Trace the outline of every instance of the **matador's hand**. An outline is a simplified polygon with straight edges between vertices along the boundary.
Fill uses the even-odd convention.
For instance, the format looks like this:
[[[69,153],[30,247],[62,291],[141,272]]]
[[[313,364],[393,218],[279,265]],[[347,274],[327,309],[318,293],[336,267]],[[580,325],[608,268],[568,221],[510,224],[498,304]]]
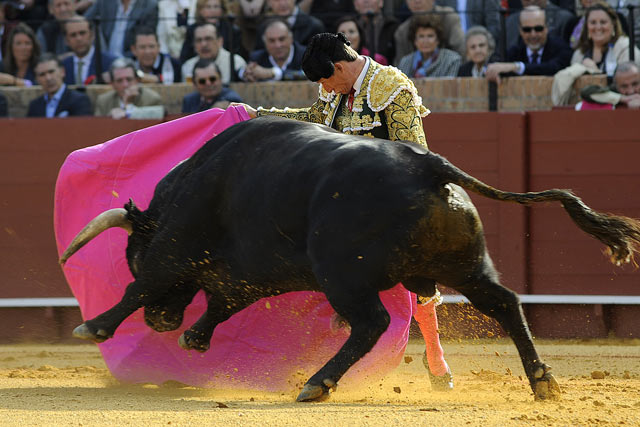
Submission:
[[[230,106],[238,106],[243,107],[251,118],[256,118],[257,116],[257,110],[249,105],[244,103],[234,102],[233,102],[228,105]]]

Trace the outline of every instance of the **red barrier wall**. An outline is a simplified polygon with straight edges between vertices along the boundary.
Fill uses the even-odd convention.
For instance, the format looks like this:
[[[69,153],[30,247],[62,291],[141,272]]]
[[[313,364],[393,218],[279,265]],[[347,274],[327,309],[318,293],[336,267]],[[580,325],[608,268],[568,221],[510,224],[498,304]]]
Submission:
[[[630,111],[600,112],[553,111],[530,113],[460,113],[432,114],[423,121],[430,148],[444,155],[458,166],[489,184],[505,190],[522,191],[559,187],[572,188],[594,209],[640,217],[640,202],[637,183],[640,170],[635,164],[640,155],[640,141],[635,123],[640,115]],[[53,196],[57,173],[66,156],[73,150],[103,142],[119,135],[157,123],[153,121],[117,121],[101,118],[62,119],[0,119],[0,150],[0,236],[0,298],[71,296],[59,267],[52,228]],[[472,195],[483,221],[490,252],[502,276],[503,284],[520,293],[593,294],[638,294],[640,273],[630,268],[616,269],[601,255],[602,245],[585,235],[572,223],[559,205],[537,206],[533,208],[498,202]],[[541,336],[606,336],[610,331],[620,336],[640,336],[640,324],[634,320],[640,315],[638,306],[538,306],[526,306],[534,334]],[[4,328],[0,328],[0,339],[65,339],[80,319],[78,309],[49,309],[0,309]],[[448,320],[465,333],[476,321],[472,314],[461,321],[454,310],[449,310]]]

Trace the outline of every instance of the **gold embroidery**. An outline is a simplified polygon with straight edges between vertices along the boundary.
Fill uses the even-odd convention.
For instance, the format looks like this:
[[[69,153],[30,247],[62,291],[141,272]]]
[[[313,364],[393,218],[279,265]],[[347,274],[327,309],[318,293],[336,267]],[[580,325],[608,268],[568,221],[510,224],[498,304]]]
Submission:
[[[407,91],[401,91],[387,107],[385,113],[390,140],[402,140],[415,142],[427,148],[427,143],[422,124],[422,120],[418,109],[414,104],[412,95]]]

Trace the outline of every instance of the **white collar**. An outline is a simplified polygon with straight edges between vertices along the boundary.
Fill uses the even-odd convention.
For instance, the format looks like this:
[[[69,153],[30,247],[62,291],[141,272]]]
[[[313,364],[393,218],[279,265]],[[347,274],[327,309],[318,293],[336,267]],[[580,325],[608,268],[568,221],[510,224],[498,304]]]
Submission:
[[[366,62],[362,70],[353,86],[353,88],[355,91],[354,96],[358,95],[361,89],[361,87],[367,72],[370,64],[370,60],[368,57],[364,56]]]
[[[290,48],[289,54],[286,60],[282,66],[279,66],[273,57],[270,54],[268,58],[273,67],[276,67],[282,70],[286,69],[288,65],[292,62],[294,55],[294,45],[292,44]]]
[[[541,61],[541,58],[543,54],[544,48],[544,46],[543,46],[536,52],[538,56],[538,61],[542,62]],[[531,50],[527,45],[526,50],[528,58],[532,58],[530,57],[534,54],[533,50]]]

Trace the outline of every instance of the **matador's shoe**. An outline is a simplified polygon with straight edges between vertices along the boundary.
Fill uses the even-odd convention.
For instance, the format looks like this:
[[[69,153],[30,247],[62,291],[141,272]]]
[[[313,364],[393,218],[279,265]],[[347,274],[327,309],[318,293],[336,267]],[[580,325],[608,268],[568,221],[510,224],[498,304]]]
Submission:
[[[431,373],[428,364],[426,352],[423,355],[423,364],[427,370],[429,375],[432,390],[437,391],[449,391],[453,390],[454,386],[452,373],[450,368],[448,366],[447,372],[441,376],[437,376]]]

